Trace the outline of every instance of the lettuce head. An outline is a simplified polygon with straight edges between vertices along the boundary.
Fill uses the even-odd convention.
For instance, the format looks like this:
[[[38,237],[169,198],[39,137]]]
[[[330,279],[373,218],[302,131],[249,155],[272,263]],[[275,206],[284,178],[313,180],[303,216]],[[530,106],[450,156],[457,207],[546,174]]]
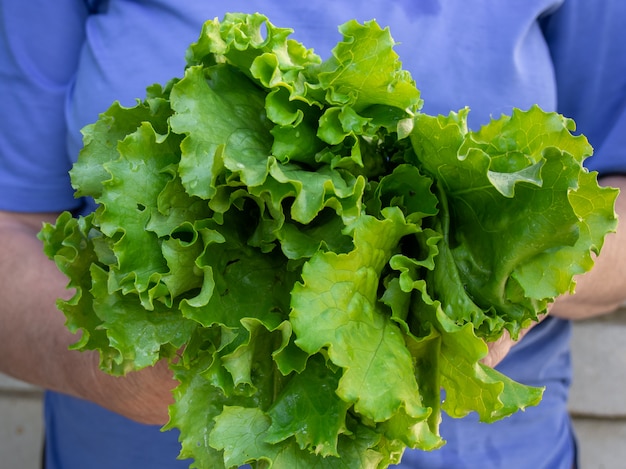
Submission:
[[[438,428],[442,411],[460,419],[472,411],[489,423],[540,402],[542,389],[525,386],[482,364],[489,342],[506,331],[514,337],[542,315],[557,295],[574,291],[574,276],[589,271],[607,233],[615,229],[615,189],[601,188],[582,162],[593,152],[584,136],[574,134],[574,121],[534,106],[491,121],[475,132],[467,129],[468,108],[435,117],[421,112],[422,97],[409,73],[403,70],[389,31],[372,22],[340,25],[343,37],[326,61],[290,37],[291,30],[274,26],[264,15],[231,14],[206,22],[197,41],[188,48],[183,76],[147,88],[146,96],[130,108],[115,103],[84,131],[84,148],[70,174],[77,197],[92,197],[98,203],[94,213],[76,218],[67,212],[39,233],[48,255],[68,277],[75,296],[59,303],[71,331],[82,333],[75,350],[99,350],[102,370],[118,376],[168,359],[178,382],[167,428],[180,429],[181,458],[189,458],[194,469],[227,468],[252,463],[259,467],[382,468],[399,461],[405,448],[435,450],[446,443]]]

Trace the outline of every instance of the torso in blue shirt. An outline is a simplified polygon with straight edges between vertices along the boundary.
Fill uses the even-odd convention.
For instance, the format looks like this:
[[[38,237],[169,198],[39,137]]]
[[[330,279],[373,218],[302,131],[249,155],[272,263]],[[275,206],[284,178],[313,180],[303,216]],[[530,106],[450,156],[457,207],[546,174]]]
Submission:
[[[138,98],[143,98],[146,86],[183,74],[185,48],[197,38],[203,20],[222,16],[225,11],[258,11],[267,15],[275,25],[296,29],[293,37],[325,58],[340,38],[336,26],[350,19],[375,19],[383,26],[389,26],[405,68],[411,72],[425,101],[424,112],[443,113],[470,106],[470,125],[475,128],[514,107],[527,108],[536,103],[548,110],[556,109],[564,94],[557,87],[559,72],[555,70],[554,57],[537,18],[559,7],[558,0],[520,0],[507,2],[454,0],[346,1],[242,1],[219,2],[160,0],[143,1],[111,0],[100,5],[95,2],[89,14],[83,12],[85,22],[71,21],[83,41],[64,103],[66,129],[57,146],[68,150],[55,156],[35,155],[30,158],[57,158],[57,169],[69,166],[82,145],[80,129],[90,123],[116,99],[129,106]],[[407,451],[401,468],[449,468],[570,469],[574,459],[574,444],[566,407],[570,373],[568,346],[570,323],[550,318],[531,331],[499,367],[502,372],[523,383],[547,387],[543,402],[538,406],[492,425],[480,424],[472,416],[458,421],[444,417],[440,432],[448,442],[444,448],[430,453]],[[136,424],[94,405],[55,393],[46,393],[46,469],[172,469],[189,467],[189,461],[176,461],[179,448],[176,432]],[[19,210],[19,187],[28,177],[15,155],[16,169],[10,177],[0,174],[6,208]],[[58,209],[71,200],[71,189],[60,175],[59,182],[46,201],[31,200],[26,210]],[[76,2],[62,0],[49,21],[63,22],[73,14]],[[618,164],[606,157],[594,163],[603,168],[625,168],[623,154]],[[581,112],[581,119],[593,119]]]

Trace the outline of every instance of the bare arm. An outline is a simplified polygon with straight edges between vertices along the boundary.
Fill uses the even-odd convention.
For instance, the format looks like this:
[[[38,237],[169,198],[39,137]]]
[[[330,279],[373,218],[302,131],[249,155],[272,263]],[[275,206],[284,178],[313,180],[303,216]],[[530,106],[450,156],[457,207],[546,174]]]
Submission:
[[[551,315],[567,319],[583,319],[611,312],[626,302],[626,176],[611,176],[602,179],[601,184],[619,188],[621,192],[617,199],[616,210],[619,220],[617,232],[608,235],[602,250],[596,261],[595,265],[590,272],[577,278],[576,291],[574,295],[564,295],[558,298],[550,311]]]
[[[54,222],[57,214],[22,214],[0,211],[0,320],[0,371],[39,386],[89,400],[140,422],[163,425],[167,420],[167,405],[174,401],[170,391],[176,384],[164,363],[123,378],[114,378],[98,370],[98,358],[96,352],[80,352],[68,350],[68,346],[78,339],[65,328],[63,314],[57,310],[55,303],[57,298],[72,295],[66,289],[67,279],[45,255],[40,242],[36,237],[43,221]]]

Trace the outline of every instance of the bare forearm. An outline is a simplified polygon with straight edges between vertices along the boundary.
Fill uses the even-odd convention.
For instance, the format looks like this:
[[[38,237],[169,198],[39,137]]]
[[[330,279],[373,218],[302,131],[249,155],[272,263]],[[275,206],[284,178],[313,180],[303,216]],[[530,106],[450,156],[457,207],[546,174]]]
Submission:
[[[171,390],[175,384],[165,363],[161,363],[156,367],[131,374],[127,377],[117,378],[105,374],[98,369],[98,358],[95,352],[83,352],[71,351],[67,347],[78,339],[66,329],[64,316],[56,307],[56,298],[72,295],[65,287],[67,279],[45,255],[40,242],[36,237],[43,221],[54,221],[56,215],[23,215],[0,212],[0,320],[0,371],[36,385],[93,401],[119,413],[142,422],[162,424],[167,421],[167,405],[172,401]]]
[[[65,328],[63,315],[56,310],[55,303],[57,297],[68,294],[64,287],[66,279],[45,256],[36,235],[38,228],[36,222],[38,215],[0,214],[0,296],[3,300],[0,304],[0,315],[3,325],[0,329],[0,370],[21,379],[47,388],[68,391],[66,375],[68,371],[62,358],[67,352],[68,345],[75,339]],[[54,215],[40,215],[40,220],[52,219]]]
[[[604,185],[620,188],[621,192],[617,200],[616,209],[619,219],[619,225],[616,233],[609,234],[600,255],[596,260],[594,268],[588,273],[577,278],[576,290],[574,295],[565,295],[557,299],[550,311],[552,315],[568,319],[583,319],[611,312],[621,305],[626,301],[626,176],[615,176],[605,178],[600,182]]]

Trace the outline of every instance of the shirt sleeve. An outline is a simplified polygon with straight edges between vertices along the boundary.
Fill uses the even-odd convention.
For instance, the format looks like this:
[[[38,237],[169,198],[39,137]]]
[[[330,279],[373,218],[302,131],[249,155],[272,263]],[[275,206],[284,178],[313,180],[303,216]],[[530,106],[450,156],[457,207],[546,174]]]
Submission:
[[[66,134],[65,105],[79,62],[79,55],[84,39],[85,23],[89,9],[83,0],[31,0],[3,0],[0,4],[0,87],[3,91],[0,112],[0,209],[25,212],[54,211],[75,208],[80,202],[74,198],[68,175],[72,162],[66,148]]]
[[[622,0],[564,0],[560,7],[543,21],[543,30],[551,51],[555,70],[559,112],[574,119],[577,124],[577,131],[586,135],[594,149],[594,155],[586,161],[586,166],[603,174],[626,173],[626,28],[624,22],[626,15],[626,3]]]

